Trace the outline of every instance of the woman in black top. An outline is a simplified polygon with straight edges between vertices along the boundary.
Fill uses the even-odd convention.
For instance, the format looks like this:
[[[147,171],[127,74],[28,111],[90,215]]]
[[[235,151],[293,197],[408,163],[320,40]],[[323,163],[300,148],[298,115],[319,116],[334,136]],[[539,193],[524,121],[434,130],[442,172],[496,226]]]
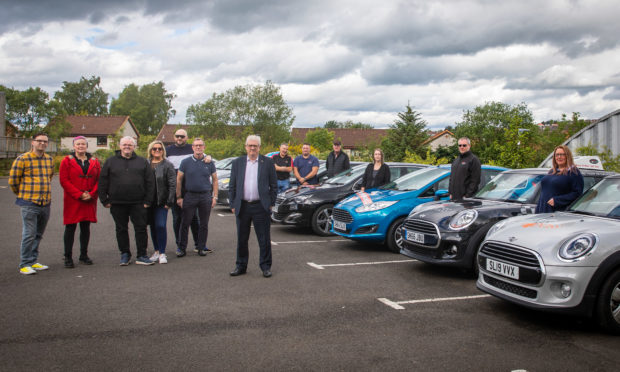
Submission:
[[[384,163],[384,155],[381,149],[378,148],[374,150],[373,157],[373,163],[369,164],[366,169],[364,175],[362,179],[361,188],[362,193],[367,189],[375,188],[381,186],[390,182],[390,173],[389,166]]]

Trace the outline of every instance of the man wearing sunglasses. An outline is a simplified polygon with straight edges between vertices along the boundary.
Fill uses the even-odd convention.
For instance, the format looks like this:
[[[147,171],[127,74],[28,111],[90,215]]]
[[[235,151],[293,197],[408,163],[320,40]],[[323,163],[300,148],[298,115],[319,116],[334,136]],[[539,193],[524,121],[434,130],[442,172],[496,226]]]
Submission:
[[[451,200],[460,200],[466,197],[471,197],[477,192],[481,178],[481,164],[478,158],[470,151],[471,145],[470,139],[464,136],[458,140],[459,157],[458,155],[452,164],[450,177],[449,190]]]
[[[194,152],[191,144],[187,143],[188,138],[186,130],[178,129],[175,133],[175,143],[167,147],[166,150],[167,159],[174,165],[175,170],[178,175],[178,170],[180,165],[183,160],[192,156]],[[177,245],[177,256],[181,257],[185,255],[183,250],[180,249],[180,233],[182,214],[182,208],[175,202],[172,208],[173,224],[173,228],[175,236],[175,241]],[[195,251],[199,251],[198,242],[199,223],[198,216],[196,213],[191,222],[190,227],[195,245]],[[181,195],[184,196],[186,191],[184,183],[181,187]]]

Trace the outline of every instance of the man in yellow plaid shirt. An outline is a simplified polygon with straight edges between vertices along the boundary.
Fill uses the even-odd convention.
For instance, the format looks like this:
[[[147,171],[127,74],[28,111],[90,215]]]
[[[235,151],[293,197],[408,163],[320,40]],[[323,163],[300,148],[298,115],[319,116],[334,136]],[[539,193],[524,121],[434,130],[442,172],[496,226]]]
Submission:
[[[32,150],[17,157],[10,170],[9,185],[17,197],[15,204],[20,205],[23,225],[21,247],[20,273],[26,275],[35,274],[40,270],[45,270],[49,267],[38,263],[38,248],[50,215],[51,193],[51,182],[53,175],[53,161],[51,156],[45,153],[49,140],[47,135],[43,133],[34,134],[31,144]]]

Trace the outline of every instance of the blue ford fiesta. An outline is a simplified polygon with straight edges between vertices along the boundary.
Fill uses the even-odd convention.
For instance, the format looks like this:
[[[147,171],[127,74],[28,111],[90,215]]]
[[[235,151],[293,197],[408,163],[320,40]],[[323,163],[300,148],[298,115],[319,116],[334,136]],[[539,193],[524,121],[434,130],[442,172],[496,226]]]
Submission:
[[[401,226],[404,220],[413,208],[420,204],[431,201],[438,197],[448,199],[449,178],[451,169],[451,165],[444,165],[419,170],[399,178],[377,189],[369,190],[365,193],[360,193],[350,196],[334,206],[333,211],[331,232],[353,240],[368,242],[385,243],[390,251],[399,253],[402,247]],[[482,165],[480,188],[484,185],[493,177],[507,168]]]

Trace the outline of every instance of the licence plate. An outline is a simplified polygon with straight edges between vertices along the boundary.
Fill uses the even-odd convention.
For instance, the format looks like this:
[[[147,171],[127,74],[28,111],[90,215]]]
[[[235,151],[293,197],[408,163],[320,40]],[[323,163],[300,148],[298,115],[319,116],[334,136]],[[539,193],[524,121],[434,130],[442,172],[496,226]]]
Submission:
[[[335,221],[334,219],[333,223],[334,229],[344,231],[346,231],[346,223],[339,221]]]
[[[486,263],[486,267],[487,271],[491,272],[507,277],[514,279],[519,279],[519,267],[517,266],[497,261],[487,258]]]
[[[277,204],[275,204],[273,208],[272,207],[272,211],[275,213],[278,213],[278,209],[279,205]]]
[[[405,234],[405,238],[406,240],[422,244],[424,243],[424,234],[420,233],[412,232],[413,231],[404,230]]]

